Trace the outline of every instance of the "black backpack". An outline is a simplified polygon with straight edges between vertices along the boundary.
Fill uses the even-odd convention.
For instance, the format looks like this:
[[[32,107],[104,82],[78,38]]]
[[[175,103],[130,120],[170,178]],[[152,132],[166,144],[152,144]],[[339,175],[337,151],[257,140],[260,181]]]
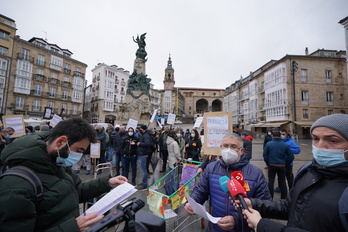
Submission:
[[[13,175],[21,177],[31,183],[34,189],[34,192],[36,196],[36,203],[42,199],[43,195],[43,188],[42,183],[38,176],[30,169],[24,166],[16,166],[11,168],[10,168],[2,173],[0,176],[0,178],[5,177],[3,176]]]

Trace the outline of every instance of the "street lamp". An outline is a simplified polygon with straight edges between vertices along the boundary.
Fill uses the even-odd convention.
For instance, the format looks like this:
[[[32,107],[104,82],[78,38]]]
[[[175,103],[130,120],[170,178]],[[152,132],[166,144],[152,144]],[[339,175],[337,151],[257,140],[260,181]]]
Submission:
[[[62,117],[63,112],[65,111],[64,106],[63,108],[62,106],[61,111],[59,116]]]

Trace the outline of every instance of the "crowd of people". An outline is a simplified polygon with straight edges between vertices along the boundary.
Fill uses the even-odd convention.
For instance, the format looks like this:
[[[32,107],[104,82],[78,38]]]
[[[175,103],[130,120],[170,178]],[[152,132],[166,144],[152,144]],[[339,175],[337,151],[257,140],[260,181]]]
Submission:
[[[203,204],[208,200],[212,217],[222,217],[217,223],[209,223],[206,231],[295,231],[348,231],[348,114],[333,114],[318,119],[311,128],[313,160],[302,167],[294,177],[293,164],[296,155],[300,154],[301,149],[284,128],[274,128],[268,131],[263,144],[263,156],[266,167],[267,179],[261,169],[251,164],[253,137],[246,132],[234,128],[233,133],[223,136],[220,148],[220,155],[209,155],[201,156],[203,147],[201,137],[204,132],[192,129],[173,128],[164,126],[161,130],[149,129],[145,124],[135,128],[122,126],[103,128],[97,124],[93,127],[82,119],[70,119],[62,121],[54,128],[34,128],[24,136],[11,141],[8,135],[15,131],[10,127],[0,131],[0,140],[1,164],[7,168],[20,165],[32,169],[38,176],[44,187],[43,199],[37,202],[30,183],[18,176],[0,176],[0,231],[82,231],[102,219],[95,214],[80,215],[78,204],[100,195],[121,184],[129,181],[140,190],[148,189],[148,177],[156,171],[150,165],[153,156],[162,159],[160,173],[170,173],[181,160],[203,161],[196,171],[201,175],[197,184],[190,195],[197,203]],[[100,143],[100,155],[97,163],[111,162],[116,175],[112,177],[107,175],[101,175],[98,179],[87,182],[81,182],[79,175],[82,166],[86,167],[86,175],[91,173],[90,143]],[[241,210],[240,203],[220,186],[220,177],[231,177],[235,171],[243,173],[247,208]],[[190,204],[186,203],[184,209],[190,216],[195,214]],[[141,174],[141,181],[136,185],[138,168]],[[280,191],[280,200],[274,200],[274,194]],[[280,219],[288,221],[286,225],[271,219]],[[176,189],[166,188],[167,193],[171,195]],[[279,190],[273,188],[277,176]],[[173,181],[173,175],[168,175],[166,181]]]

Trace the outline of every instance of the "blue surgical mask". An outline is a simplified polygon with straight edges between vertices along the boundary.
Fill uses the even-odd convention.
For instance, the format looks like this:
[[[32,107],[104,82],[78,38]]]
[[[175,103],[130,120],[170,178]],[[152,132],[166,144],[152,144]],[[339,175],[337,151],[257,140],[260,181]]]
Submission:
[[[285,135],[281,135],[281,139],[283,140],[287,137]]]
[[[70,150],[70,148],[68,144],[67,143],[68,149],[69,147],[70,152],[67,158],[64,158],[60,157],[59,152],[59,150],[57,150],[58,152],[58,156],[56,160],[56,162],[57,166],[66,167],[72,166],[80,160],[82,156],[82,153],[75,152]]]
[[[11,135],[8,135],[8,134],[3,137],[6,139],[7,139],[11,137]]]
[[[271,135],[271,132],[268,132],[268,135]]]
[[[193,133],[191,133],[191,137],[194,138],[195,136],[195,134]]]
[[[327,167],[334,167],[344,163],[348,161],[344,158],[344,153],[348,151],[348,150],[338,149],[328,149],[318,148],[313,145],[312,148],[313,157],[319,165]]]

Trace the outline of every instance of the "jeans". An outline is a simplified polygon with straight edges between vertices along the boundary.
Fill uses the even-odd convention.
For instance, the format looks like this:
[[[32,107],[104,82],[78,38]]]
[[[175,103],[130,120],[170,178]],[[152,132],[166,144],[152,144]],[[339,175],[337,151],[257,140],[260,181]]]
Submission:
[[[107,155],[106,160],[108,161],[112,161],[114,156],[115,151],[113,147],[111,146],[107,146]]]
[[[100,152],[100,158],[98,160],[98,164],[103,163],[107,162],[106,161],[106,159],[105,155],[106,149],[101,149]]]
[[[120,169],[121,155],[120,155],[115,152],[112,159],[112,167],[116,169],[116,176],[120,175]],[[124,173],[123,174],[124,176]]]
[[[148,179],[147,174],[147,167],[146,169],[147,157],[149,156],[145,155],[141,155],[143,156],[138,156],[138,162],[139,160],[140,167],[142,174],[143,178],[142,179],[142,185],[143,187],[147,187],[147,183]]]
[[[132,183],[134,183],[136,179],[137,169],[137,156],[122,156],[122,168],[123,176],[125,176],[128,180],[129,166],[131,166],[132,170]]]
[[[271,196],[273,199],[274,191],[274,185],[275,177],[277,174],[278,178],[278,184],[281,194],[281,199],[285,199],[287,195],[286,176],[286,170],[285,166],[276,166],[268,165],[268,175],[269,181],[268,185]]]
[[[168,150],[162,150],[162,156],[163,160],[162,171],[166,171],[167,162],[168,158]]]

